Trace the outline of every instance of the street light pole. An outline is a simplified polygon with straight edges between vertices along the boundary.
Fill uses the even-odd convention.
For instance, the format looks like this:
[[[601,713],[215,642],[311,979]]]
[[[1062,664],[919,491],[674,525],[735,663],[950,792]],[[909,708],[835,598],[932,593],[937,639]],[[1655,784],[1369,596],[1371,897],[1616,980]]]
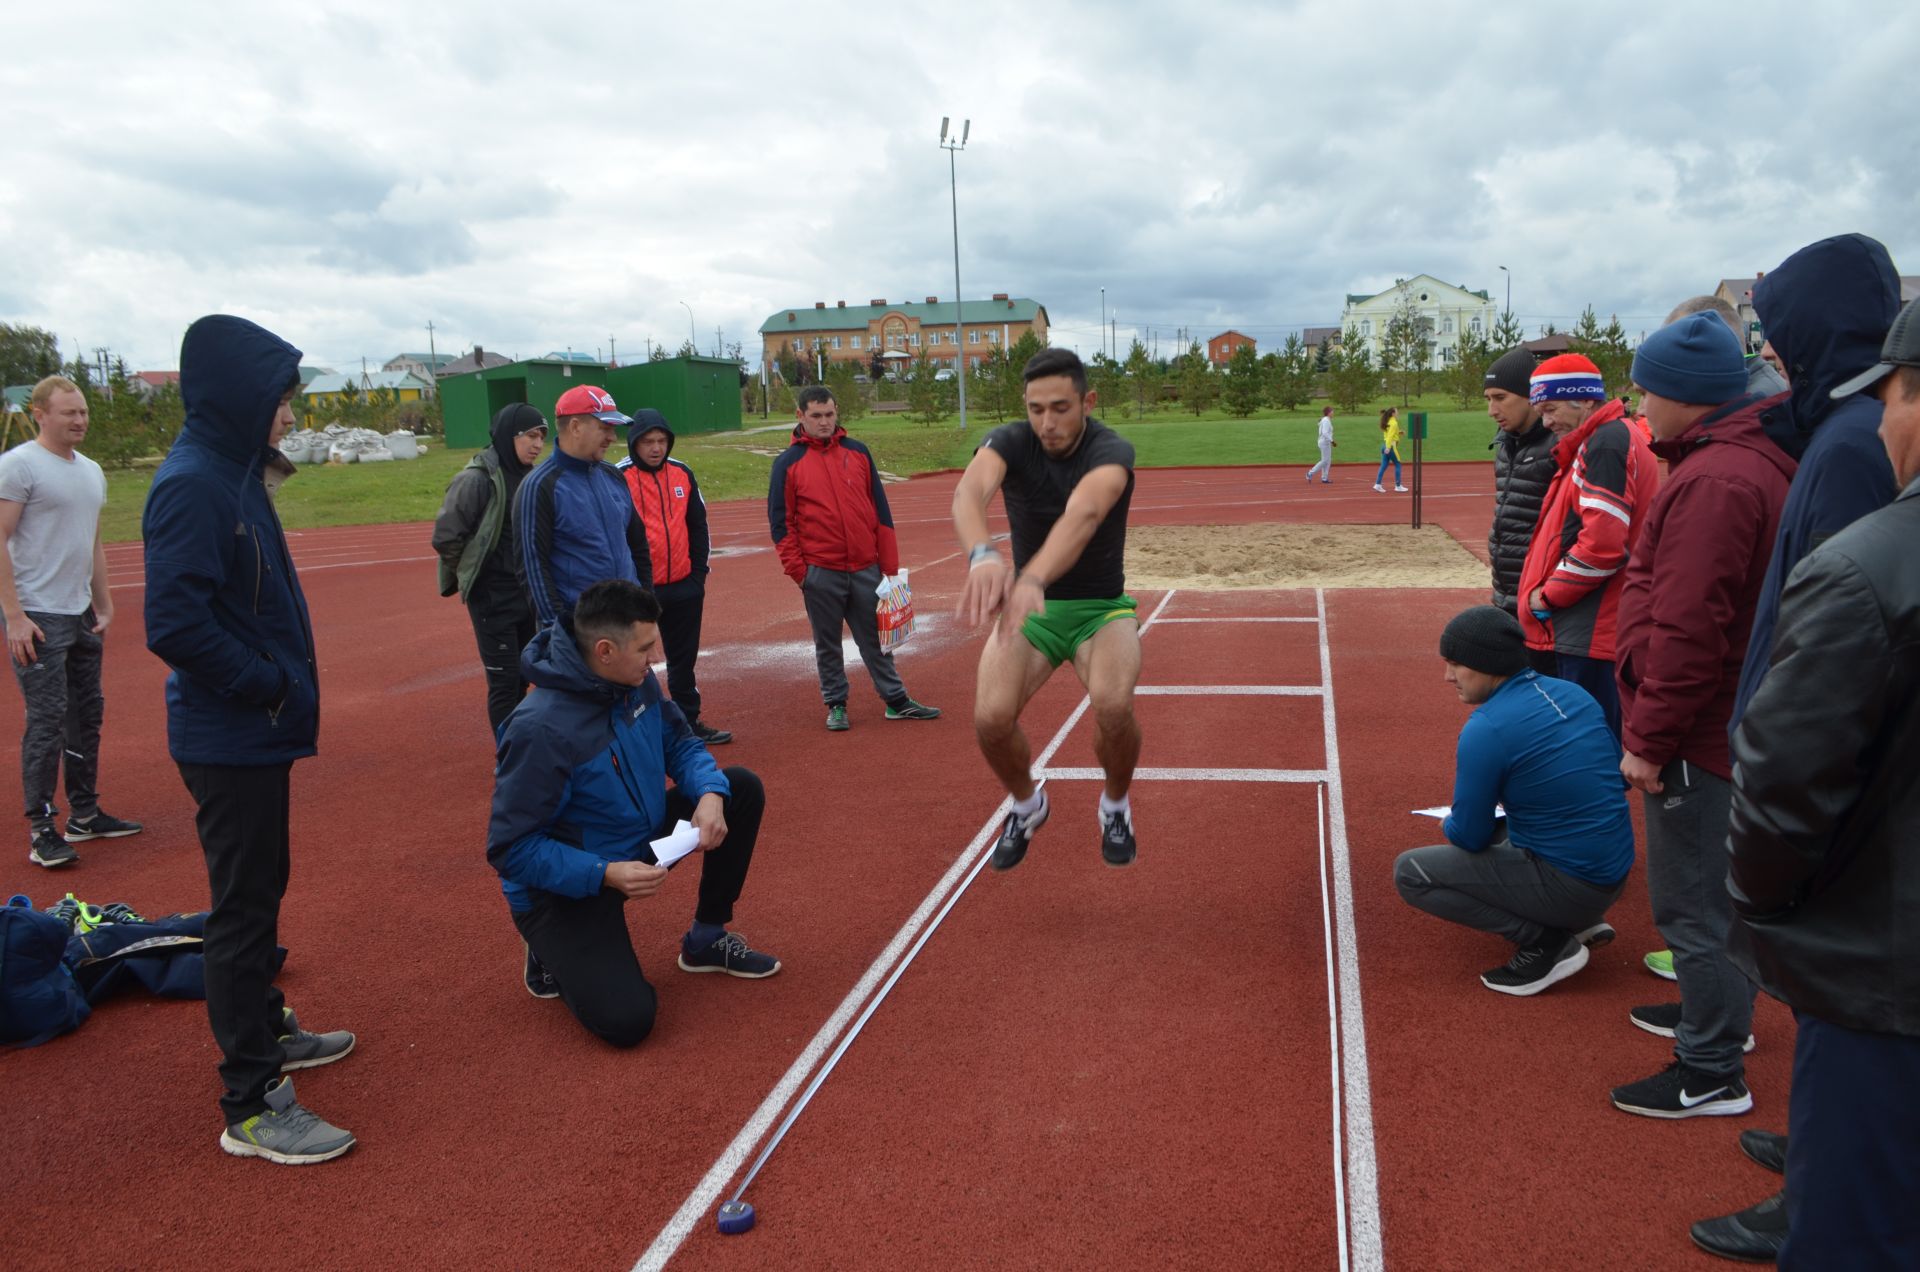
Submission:
[[[955,301],[956,311],[955,338],[958,351],[956,359],[956,376],[958,387],[959,429],[963,434],[966,430],[966,394],[967,372],[964,336],[964,303],[961,288],[957,222],[957,171],[955,153],[965,148],[970,130],[970,119],[963,120],[963,129],[957,140],[949,141],[949,117],[942,117],[939,145],[949,153],[955,276]]]
[[[1105,289],[1103,285],[1100,289],[1102,312],[1101,330],[1102,334],[1102,355],[1106,357],[1106,331],[1107,327],[1106,318],[1106,308]]]
[[[689,347],[693,354],[697,356],[697,333],[695,325],[694,314],[689,304],[683,300],[676,302],[683,305],[689,313],[690,333]]]

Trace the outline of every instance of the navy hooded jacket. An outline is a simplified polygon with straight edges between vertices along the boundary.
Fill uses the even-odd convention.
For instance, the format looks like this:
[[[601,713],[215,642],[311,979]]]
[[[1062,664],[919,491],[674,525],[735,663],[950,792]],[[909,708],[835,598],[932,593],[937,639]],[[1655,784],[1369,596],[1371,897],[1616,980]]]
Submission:
[[[596,582],[618,578],[651,588],[653,576],[646,535],[623,476],[611,464],[572,457],[557,446],[522,482],[516,497],[513,525],[520,542],[525,584],[539,622],[545,626],[568,616],[581,593]]]
[[[197,320],[184,335],[180,367],[186,423],[152,481],[143,516],[146,643],[171,669],[166,685],[169,752],[176,762],[244,766],[281,764],[316,753],[319,711],[316,657],[308,611],[279,521],[262,478],[271,426],[282,396],[297,380],[300,351],[250,321],[218,314]]]
[[[1754,303],[1769,342],[1789,374],[1789,396],[1768,406],[1764,414],[1775,418],[1768,436],[1797,438],[1799,465],[1791,483],[1758,605],[1730,725],[1734,729],[1768,669],[1782,591],[1795,565],[1827,539],[1860,518],[1891,503],[1900,491],[1878,431],[1882,407],[1873,396],[1859,393],[1836,403],[1831,389],[1880,361],[1881,344],[1900,307],[1899,279],[1886,248],[1865,235],[1851,234],[1822,240],[1796,252],[1755,286]],[[1783,415],[1791,430],[1776,426]]]
[[[522,653],[521,670],[538,691],[525,698],[502,725],[487,848],[512,911],[530,911],[541,891],[575,899],[593,896],[602,887],[606,866],[613,861],[654,861],[649,845],[665,818],[667,777],[693,801],[711,792],[728,798],[732,789],[704,745],[693,736],[680,709],[663,696],[652,672],[638,688],[619,685],[591,673],[569,631],[549,623]]]

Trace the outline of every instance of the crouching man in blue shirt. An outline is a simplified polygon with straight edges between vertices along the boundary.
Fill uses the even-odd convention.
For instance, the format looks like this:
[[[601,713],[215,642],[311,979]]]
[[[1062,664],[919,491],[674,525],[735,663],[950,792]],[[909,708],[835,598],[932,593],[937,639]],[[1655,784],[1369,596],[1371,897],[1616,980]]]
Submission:
[[[1615,935],[1603,916],[1621,893],[1634,859],[1634,841],[1617,745],[1597,702],[1580,686],[1530,671],[1522,632],[1515,618],[1495,606],[1479,606],[1457,615],[1442,632],[1439,651],[1461,702],[1476,707],[1459,734],[1454,802],[1442,828],[1449,843],[1409,850],[1395,861],[1395,887],[1410,905],[1444,919],[1505,937],[1519,947],[1509,962],[1480,976],[1487,989],[1516,996],[1532,996],[1579,971],[1589,961],[1588,946],[1603,945]],[[1505,826],[1495,815],[1504,804]]]
[[[570,623],[545,626],[523,652],[521,669],[539,691],[525,698],[501,726],[487,858],[501,876],[512,916],[526,944],[525,984],[537,998],[560,997],[586,1029],[615,1046],[630,1047],[644,1040],[654,1024],[657,994],[640,969],[624,918],[625,901],[654,896],[668,876],[649,845],[685,819],[698,831],[702,873],[693,925],[681,941],[680,969],[762,979],[779,971],[780,962],[725,930],[748,873],[765,804],[761,781],[745,767],[718,768],[677,707],[664,698],[650,665],[659,652],[659,601],[636,583],[615,579],[591,585],[578,598]]]

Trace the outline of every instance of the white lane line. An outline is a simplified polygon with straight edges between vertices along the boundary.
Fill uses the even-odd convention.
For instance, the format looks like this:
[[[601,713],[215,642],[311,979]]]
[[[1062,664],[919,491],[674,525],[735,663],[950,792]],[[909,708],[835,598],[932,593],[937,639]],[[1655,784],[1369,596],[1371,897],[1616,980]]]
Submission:
[[[306,565],[295,562],[296,573],[303,575],[323,570],[437,560],[437,556],[431,555],[375,560],[343,562],[326,564]],[[144,587],[144,578],[141,582],[110,584],[110,590],[138,589]]]
[[[1323,724],[1329,807],[1330,834],[1339,963],[1340,1025],[1347,1138],[1347,1218],[1353,1249],[1353,1265],[1365,1272],[1379,1272],[1384,1266],[1378,1191],[1378,1171],[1371,1110],[1370,1087],[1353,905],[1353,894],[1331,668],[1330,644],[1324,588],[1314,589],[1320,624],[1318,633],[1323,692]]]
[[[1336,1224],[1340,1269],[1347,1272],[1349,1265],[1342,1116],[1340,1093],[1341,1083],[1340,1043],[1333,946],[1333,929],[1328,889],[1326,791],[1323,783],[1316,791],[1316,808],[1318,831],[1317,867],[1322,897],[1323,939],[1326,965],[1331,1063],[1331,1112]]]
[[[1287,623],[1310,624],[1318,622],[1314,616],[1292,617],[1264,617],[1221,615],[1216,616],[1166,619],[1161,621],[1170,624],[1204,624],[1234,622],[1257,623]]]
[[[1136,696],[1234,696],[1238,695],[1259,696],[1318,696],[1323,691],[1319,685],[1304,686],[1294,685],[1156,685],[1135,687]]]
[[[1276,783],[1317,783],[1327,780],[1328,771],[1320,769],[1301,770],[1226,768],[1160,768],[1143,767],[1135,769],[1133,781]],[[1041,776],[1047,781],[1104,781],[1105,773],[1101,768],[1058,768],[1039,770]]]
[[[696,1225],[723,1195],[728,1181],[739,1171],[809,1073],[877,984],[885,980],[872,1006],[876,1006],[927,939],[917,934],[937,908],[936,926],[978,872],[977,855],[982,856],[997,827],[1011,807],[1011,798],[1003,798],[990,818],[856,984],[695,1187],[633,1267],[633,1272],[659,1272],[681,1247]],[[1036,769],[1045,766],[1089,708],[1091,699],[1085,695],[1035,761]],[[1144,636],[1176,593],[1169,589],[1140,630]],[[953,899],[942,905],[942,897],[964,874]],[[834,1053],[829,1066],[846,1050],[844,1042]],[[862,1024],[872,1013],[871,1006],[859,1017]],[[906,953],[899,969],[890,967]]]

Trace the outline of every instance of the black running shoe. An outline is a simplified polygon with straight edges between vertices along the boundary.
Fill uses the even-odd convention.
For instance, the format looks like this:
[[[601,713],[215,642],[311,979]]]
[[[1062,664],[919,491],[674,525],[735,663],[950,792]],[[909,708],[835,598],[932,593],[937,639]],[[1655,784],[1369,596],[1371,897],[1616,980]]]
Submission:
[[[560,991],[552,976],[532,953],[529,945],[526,949],[523,971],[523,982],[528,992],[536,998],[551,999],[559,997]]]
[[[1775,1173],[1784,1174],[1786,1156],[1789,1141],[1787,1135],[1758,1129],[1743,1131],[1738,1138],[1739,1147],[1750,1160]]]
[[[139,833],[144,828],[141,823],[120,819],[102,811],[97,811],[90,818],[82,819],[70,815],[65,828],[65,838],[75,842],[101,838],[119,838]]]
[[[1667,1038],[1675,1038],[1682,1013],[1682,1005],[1676,1002],[1637,1007],[1630,1010],[1630,1020],[1636,1026],[1650,1033]],[[1743,1052],[1750,1053],[1755,1049],[1756,1043],[1754,1036],[1749,1034],[1743,1045]]]
[[[716,728],[696,719],[689,726],[691,731],[696,738],[709,747],[733,742],[733,734],[729,731]]]
[[[1103,860],[1108,866],[1118,868],[1128,866],[1134,861],[1136,853],[1136,842],[1129,815],[1122,810],[1103,814],[1101,846]]]
[[[1662,1119],[1679,1119],[1707,1115],[1737,1115],[1751,1111],[1753,1101],[1740,1073],[1710,1074],[1676,1060],[1660,1072],[1641,1081],[1612,1089],[1612,1103],[1622,1111]]]
[[[1770,1264],[1775,1264],[1789,1232],[1783,1192],[1777,1194],[1747,1209],[1731,1215],[1701,1221],[1691,1225],[1690,1236],[1697,1245],[1708,1252],[1730,1260]]]
[[[1493,991],[1515,996],[1532,996],[1573,975],[1586,966],[1590,957],[1586,946],[1574,936],[1556,930],[1540,943],[1518,948],[1507,964],[1483,973],[1481,979],[1484,986]]]
[[[1039,808],[1026,816],[1010,811],[992,853],[990,864],[995,871],[1006,871],[1016,866],[1023,860],[1033,834],[1045,823],[1050,814],[1050,806],[1044,790],[1039,789],[1041,802]]]
[[[50,823],[33,831],[29,859],[34,864],[48,868],[56,868],[78,862],[78,854]]]

